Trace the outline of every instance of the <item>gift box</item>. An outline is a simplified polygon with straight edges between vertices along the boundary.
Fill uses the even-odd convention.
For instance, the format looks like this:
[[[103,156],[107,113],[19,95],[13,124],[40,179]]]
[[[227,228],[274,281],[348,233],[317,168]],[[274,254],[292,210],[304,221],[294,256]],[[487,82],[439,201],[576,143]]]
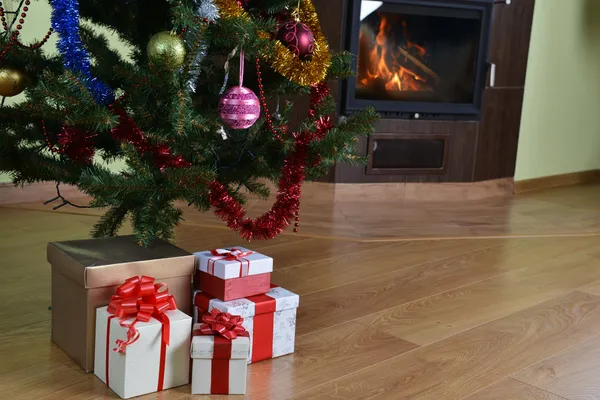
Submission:
[[[96,309],[108,304],[118,285],[131,276],[147,275],[155,277],[168,285],[180,308],[189,314],[191,310],[191,282],[194,271],[194,256],[187,252],[165,241],[157,240],[152,246],[145,248],[138,246],[133,236],[121,236],[108,238],[51,243],[47,247],[47,257],[52,267],[52,340],[89,373],[93,370]]]
[[[213,309],[241,316],[244,320],[242,325],[250,334],[250,351],[247,363],[252,363],[293,353],[295,341],[296,314],[299,303],[299,296],[283,288],[272,285],[272,287],[268,293],[226,302],[213,297],[206,293],[197,290],[194,295],[194,303],[196,307],[194,311],[194,322],[198,322],[198,316]]]
[[[267,293],[270,289],[270,279],[273,268],[273,258],[241,247],[237,247],[229,249],[215,249],[194,254],[197,260],[198,268],[194,278],[194,288],[224,301],[229,301],[259,294]]]
[[[122,398],[128,398],[189,384],[189,352],[191,336],[192,318],[176,308],[176,303],[164,284],[154,284],[154,279],[149,277],[135,278],[129,279],[117,289],[117,295],[113,297],[108,307],[97,308],[96,315],[94,374]]]
[[[250,347],[249,334],[241,325],[243,319],[238,316],[233,316],[214,309],[212,313],[204,316],[202,324],[195,324],[194,329],[191,348],[191,356],[193,360],[192,373],[192,394],[246,394],[247,361]]]

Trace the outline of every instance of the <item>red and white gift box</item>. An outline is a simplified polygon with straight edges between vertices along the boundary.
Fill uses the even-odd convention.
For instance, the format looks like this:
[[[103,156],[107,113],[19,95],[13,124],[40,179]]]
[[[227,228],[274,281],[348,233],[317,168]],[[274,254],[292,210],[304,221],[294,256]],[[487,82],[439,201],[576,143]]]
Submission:
[[[295,345],[296,314],[299,303],[299,296],[281,287],[273,286],[268,293],[225,302],[200,291],[194,291],[194,322],[198,322],[198,316],[215,308],[223,312],[241,316],[244,320],[242,326],[250,333],[250,351],[247,363],[252,363],[293,353]]]
[[[270,279],[273,268],[273,259],[269,257],[242,247],[235,247],[230,249],[215,249],[194,254],[197,260],[198,268],[194,278],[194,287],[224,301],[229,301],[254,295],[267,293],[270,289]]]
[[[194,329],[191,348],[191,356],[193,361],[192,374],[192,394],[246,394],[247,361],[250,345],[248,332],[241,325],[242,319],[241,317],[219,312],[216,308],[211,313],[203,317],[203,324],[195,324]],[[213,322],[209,322],[207,318]]]
[[[164,285],[154,283],[154,279],[149,277],[133,278],[129,279],[118,289],[109,306],[98,308],[96,312],[96,324],[94,370],[94,374],[122,398],[128,398],[189,384],[189,352],[191,336],[192,318],[177,309],[173,297],[169,294]]]

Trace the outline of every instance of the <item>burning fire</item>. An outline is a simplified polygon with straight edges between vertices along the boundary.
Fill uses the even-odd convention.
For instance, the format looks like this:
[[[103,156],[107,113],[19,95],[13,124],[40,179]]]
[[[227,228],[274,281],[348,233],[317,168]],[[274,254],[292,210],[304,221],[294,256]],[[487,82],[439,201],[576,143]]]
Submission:
[[[427,53],[427,48],[411,41],[406,22],[402,20],[405,42],[402,46],[396,44],[392,31],[393,27],[387,16],[382,14],[378,31],[374,39],[369,37],[362,28],[359,36],[361,43],[369,43],[368,50],[359,52],[359,64],[364,67],[359,69],[359,75],[358,79],[361,85],[376,90],[384,87],[387,92],[417,91],[433,91],[431,83],[439,83],[440,79],[438,75],[425,65],[423,60]]]

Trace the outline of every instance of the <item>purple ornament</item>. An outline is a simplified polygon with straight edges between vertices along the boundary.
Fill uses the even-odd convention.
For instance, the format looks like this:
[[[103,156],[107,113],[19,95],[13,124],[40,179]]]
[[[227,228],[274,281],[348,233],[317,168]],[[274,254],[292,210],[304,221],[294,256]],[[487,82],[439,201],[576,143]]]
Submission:
[[[259,99],[253,91],[243,86],[234,86],[227,90],[220,99],[219,104],[219,113],[221,118],[225,125],[232,129],[246,129],[251,127],[258,119],[261,111]]]
[[[300,22],[291,21],[283,24],[278,31],[276,38],[282,42],[287,48],[298,56],[301,61],[306,61],[311,59],[315,46],[315,40],[313,35],[308,26]]]

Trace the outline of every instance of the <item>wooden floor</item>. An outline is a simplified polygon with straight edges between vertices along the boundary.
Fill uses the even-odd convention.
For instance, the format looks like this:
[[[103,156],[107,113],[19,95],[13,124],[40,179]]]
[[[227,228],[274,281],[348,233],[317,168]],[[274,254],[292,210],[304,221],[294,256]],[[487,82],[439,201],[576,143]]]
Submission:
[[[250,365],[247,399],[318,399],[529,400],[600,399],[600,185],[549,191],[497,202],[469,202],[450,206],[389,204],[365,206],[346,204],[340,218],[338,205],[327,207],[316,198],[303,204],[302,236],[284,235],[273,241],[252,243],[251,247],[275,257],[274,282],[301,295],[295,355]],[[87,375],[50,341],[50,269],[44,257],[46,242],[84,238],[97,217],[64,208],[59,212],[46,211],[36,204],[0,208],[0,398],[14,400],[108,399],[117,397],[92,375]],[[178,229],[177,244],[191,251],[239,243],[234,234],[217,226],[210,216],[191,217]],[[210,398],[190,395],[187,386],[143,398],[165,400]]]
[[[390,201],[388,195],[381,200],[369,203],[360,200],[365,196],[358,196],[355,202],[347,193],[340,202],[330,185],[325,187],[315,184],[306,191],[302,199],[300,236],[333,238],[367,242],[382,241],[386,242],[438,238],[447,239],[559,236],[594,234],[600,231],[600,185],[581,186],[574,190],[570,188],[556,189],[542,193],[525,194],[517,197],[497,198],[475,201],[451,201],[443,203],[432,201]],[[186,224],[226,230],[222,223],[211,213],[200,213],[181,203]],[[250,216],[262,215],[272,205],[272,201],[252,199],[246,205]],[[9,207],[24,209],[49,211],[53,205],[43,205],[43,201],[53,197],[53,193],[43,193],[39,202],[13,205]],[[64,207],[56,212],[70,214],[101,215],[101,211],[94,209],[78,209]],[[84,198],[69,198],[78,204],[86,204],[88,200]]]

